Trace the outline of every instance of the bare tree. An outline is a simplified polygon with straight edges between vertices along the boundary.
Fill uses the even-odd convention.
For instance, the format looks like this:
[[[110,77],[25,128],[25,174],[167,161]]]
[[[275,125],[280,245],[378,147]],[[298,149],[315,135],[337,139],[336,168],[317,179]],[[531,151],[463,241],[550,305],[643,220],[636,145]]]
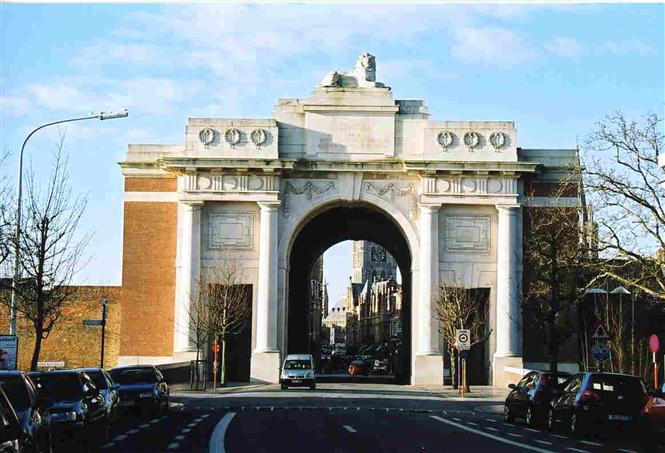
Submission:
[[[61,316],[63,307],[75,298],[74,289],[70,284],[72,277],[82,264],[83,251],[89,240],[91,235],[78,235],[78,225],[86,205],[86,198],[74,197],[69,186],[69,176],[67,170],[67,160],[63,152],[64,137],[61,138],[54,156],[52,173],[42,188],[32,169],[28,170],[24,210],[18,247],[20,252],[20,270],[21,278],[16,288],[17,294],[16,308],[19,315],[26,319],[32,327],[35,337],[35,343],[31,363],[31,371],[36,369],[40,354],[42,341],[47,338]],[[3,297],[1,301],[7,305],[11,303],[8,297]]]
[[[439,290],[438,296],[433,302],[433,308],[438,324],[438,330],[445,344],[449,347],[451,360],[451,374],[453,378],[453,385],[457,388],[456,374],[455,353],[456,329],[468,329],[471,333],[471,348],[487,340],[491,334],[492,330],[487,328],[487,320],[480,315],[481,293],[472,291],[464,288],[442,285]]]
[[[586,142],[584,153],[584,182],[588,190],[589,198],[595,209],[598,234],[599,254],[606,258],[599,263],[602,267],[597,278],[610,277],[621,284],[643,292],[661,300],[665,300],[665,174],[657,162],[663,146],[662,118],[650,113],[641,123],[628,119],[619,111],[608,116],[598,124]]]
[[[542,342],[545,346],[550,370],[556,372],[558,368],[559,350],[561,343],[577,332],[576,307],[584,296],[586,272],[590,256],[588,225],[583,222],[584,215],[583,204],[575,207],[565,206],[562,199],[577,193],[576,184],[579,180],[579,170],[574,168],[570,171],[571,177],[557,186],[550,199],[554,200],[553,206],[527,208],[524,212],[525,237],[523,255],[523,270],[524,274],[521,300],[523,315],[523,322],[536,331],[541,333]]]
[[[0,156],[0,266],[2,266],[10,255],[11,249],[10,245],[11,237],[12,215],[11,217],[13,199],[11,191],[7,168],[8,153],[2,153]]]
[[[200,338],[212,338],[220,344],[221,354],[220,366],[221,370],[220,379],[221,386],[226,385],[226,361],[227,343],[229,339],[238,334],[245,328],[246,322],[251,313],[251,303],[248,285],[243,284],[243,274],[239,263],[235,260],[226,258],[214,267],[204,269],[199,287],[198,306],[203,312],[195,316],[201,329]]]

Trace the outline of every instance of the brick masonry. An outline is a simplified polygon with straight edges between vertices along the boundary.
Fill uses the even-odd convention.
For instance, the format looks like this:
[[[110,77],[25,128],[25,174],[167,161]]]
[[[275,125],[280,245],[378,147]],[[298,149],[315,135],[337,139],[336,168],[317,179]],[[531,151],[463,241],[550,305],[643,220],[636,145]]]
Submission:
[[[174,178],[145,178],[127,177],[125,180],[125,192],[175,192],[177,188],[177,180]]]

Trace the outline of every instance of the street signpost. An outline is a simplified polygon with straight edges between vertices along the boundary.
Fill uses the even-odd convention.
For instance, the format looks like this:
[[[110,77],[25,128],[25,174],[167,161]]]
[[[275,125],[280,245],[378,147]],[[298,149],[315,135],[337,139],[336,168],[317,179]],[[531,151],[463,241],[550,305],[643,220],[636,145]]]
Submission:
[[[600,372],[604,371],[604,364],[611,358],[611,352],[607,343],[608,335],[603,325],[602,324],[598,324],[592,336],[592,338],[596,341],[592,348],[591,353],[593,359],[596,363]]]
[[[18,338],[16,335],[15,335],[0,335],[0,370],[17,370]]]
[[[101,352],[100,367],[104,368],[105,337],[105,329],[107,314],[107,307],[109,303],[108,299],[103,298],[101,302],[102,306],[102,318],[94,320],[83,320],[82,322],[83,326],[101,327]]]
[[[461,392],[461,396],[464,397],[465,395],[466,383],[466,355],[471,346],[471,335],[470,330],[466,329],[457,329],[455,337],[455,348],[459,351],[461,360],[461,387],[460,385]]]
[[[653,355],[654,377],[654,388],[658,389],[658,367],[657,362],[656,355],[660,348],[659,339],[657,335],[654,334],[649,337],[649,347]]]

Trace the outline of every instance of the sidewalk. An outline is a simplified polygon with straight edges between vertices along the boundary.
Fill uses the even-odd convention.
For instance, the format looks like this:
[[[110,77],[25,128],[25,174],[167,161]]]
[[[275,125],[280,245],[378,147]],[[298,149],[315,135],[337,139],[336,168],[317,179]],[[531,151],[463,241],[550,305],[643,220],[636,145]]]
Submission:
[[[241,391],[249,391],[269,386],[275,384],[262,383],[234,382],[230,382],[223,387],[219,387],[215,389],[212,388],[212,383],[208,383],[208,387],[205,391],[201,390],[201,385],[198,390],[192,390],[189,384],[174,384],[170,385],[171,391],[180,393],[195,394],[216,394],[231,393]]]

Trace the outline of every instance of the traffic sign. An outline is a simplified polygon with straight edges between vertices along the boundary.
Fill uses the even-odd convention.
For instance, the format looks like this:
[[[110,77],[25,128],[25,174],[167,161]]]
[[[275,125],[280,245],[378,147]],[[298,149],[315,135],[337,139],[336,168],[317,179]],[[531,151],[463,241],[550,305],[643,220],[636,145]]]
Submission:
[[[605,329],[602,324],[599,324],[596,328],[592,337],[592,338],[597,340],[600,339],[605,339],[609,338]]]
[[[610,356],[610,351],[608,346],[604,344],[597,343],[592,347],[591,354],[593,359],[597,362],[604,362],[608,360]]]
[[[102,326],[103,324],[103,320],[84,320],[82,321],[84,326]]]
[[[468,350],[470,349],[471,345],[470,330],[466,329],[457,329],[455,338],[456,338],[455,342],[455,346],[459,351]]]
[[[650,336],[649,341],[649,345],[651,352],[655,354],[659,351],[660,347],[659,343],[659,339],[657,335],[654,334]]]

